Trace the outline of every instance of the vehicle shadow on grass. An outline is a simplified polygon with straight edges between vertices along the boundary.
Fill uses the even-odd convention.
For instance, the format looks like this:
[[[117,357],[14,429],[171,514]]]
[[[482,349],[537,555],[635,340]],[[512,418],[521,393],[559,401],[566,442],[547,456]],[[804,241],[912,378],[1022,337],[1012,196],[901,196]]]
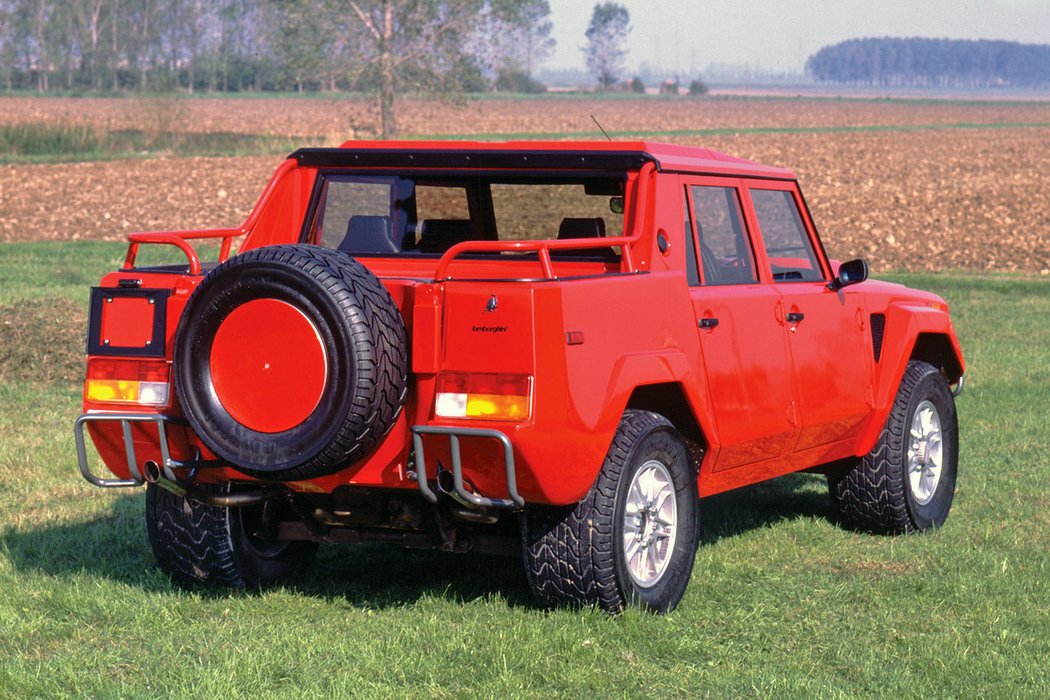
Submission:
[[[484,599],[501,600],[509,607],[538,608],[529,591],[520,558],[474,554],[466,555],[404,549],[394,545],[323,545],[311,566],[284,586],[286,590],[321,599],[344,600],[351,605],[377,609],[408,606],[429,599],[462,602]],[[0,534],[0,546],[17,569],[61,577],[85,573],[158,594],[178,594],[179,589],[156,569],[145,528],[143,495],[138,493],[115,498],[109,513],[84,522],[58,524],[36,528],[8,528]],[[821,477],[799,474],[703,499],[700,505],[700,537],[702,546],[785,521],[811,517],[838,523]],[[224,588],[199,591],[204,598],[250,595],[254,592],[232,593]]]
[[[38,572],[57,577],[65,577],[82,573],[102,577],[151,591],[163,589],[166,580],[156,576],[145,527],[143,493],[121,495],[114,498],[109,512],[84,521],[49,524],[36,527],[6,527],[0,534],[0,548],[18,570]]]
[[[533,607],[520,559],[487,555],[459,555],[441,552],[410,550],[394,545],[323,545],[311,565],[283,587],[287,590],[325,599],[342,599],[355,606],[379,609],[406,606],[427,598],[465,602],[482,598],[503,599],[509,607]],[[180,589],[157,569],[147,536],[142,492],[114,497],[110,511],[84,521],[0,529],[0,550],[17,570],[63,578],[85,574],[159,594],[178,594]],[[255,595],[255,591],[235,592],[219,588],[194,591],[205,598],[220,598],[235,595]]]
[[[739,535],[784,521],[806,518],[822,519],[839,526],[843,526],[832,505],[827,489],[825,477],[820,475],[798,473],[787,475],[768,481],[705,498],[700,501],[699,514],[700,540],[701,546],[715,543],[721,539]]]

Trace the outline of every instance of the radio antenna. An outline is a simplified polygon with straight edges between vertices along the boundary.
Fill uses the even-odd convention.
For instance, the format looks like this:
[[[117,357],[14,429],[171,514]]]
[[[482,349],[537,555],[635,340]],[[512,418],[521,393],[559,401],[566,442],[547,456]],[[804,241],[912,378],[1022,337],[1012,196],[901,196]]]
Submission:
[[[602,126],[593,113],[589,115],[591,118],[605,136],[609,142],[613,141],[613,140]]]

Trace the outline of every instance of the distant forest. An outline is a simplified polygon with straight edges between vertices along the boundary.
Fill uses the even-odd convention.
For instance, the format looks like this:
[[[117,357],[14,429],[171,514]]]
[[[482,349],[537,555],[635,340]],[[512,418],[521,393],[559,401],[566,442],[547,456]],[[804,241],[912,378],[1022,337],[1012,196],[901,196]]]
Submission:
[[[550,55],[553,47],[548,0],[0,0],[0,89],[91,91],[179,91],[195,92],[375,90],[381,81],[383,56],[391,57],[388,69],[403,89],[430,91],[535,91],[543,88],[530,78],[535,68]]]
[[[806,71],[816,80],[854,85],[875,86],[933,87],[1037,87],[1050,85],[1050,46],[1001,41],[910,38],[863,38],[849,40],[823,48],[807,60]]]

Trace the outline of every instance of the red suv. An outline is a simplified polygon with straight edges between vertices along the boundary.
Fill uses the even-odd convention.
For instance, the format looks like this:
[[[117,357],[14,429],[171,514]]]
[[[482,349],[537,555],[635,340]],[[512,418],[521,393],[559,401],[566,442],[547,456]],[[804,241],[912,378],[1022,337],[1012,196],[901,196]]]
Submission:
[[[529,583],[543,604],[596,604],[614,613],[629,603],[664,612],[678,604],[690,577],[697,543],[696,511],[706,496],[800,470],[822,470],[841,515],[861,527],[890,532],[928,530],[944,523],[954,494],[959,434],[954,399],[963,386],[964,363],[945,302],[935,295],[868,279],[865,262],[828,260],[793,173],[702,149],[646,142],[578,143],[348,142],[338,149],[300,149],[281,165],[242,228],[131,234],[126,263],[92,290],[84,410],[75,430],[81,472],[101,487],[147,486],[147,529],[159,566],[182,584],[266,585],[298,570],[320,542],[382,541],[417,547],[523,555]],[[139,247],[148,244],[174,245],[186,255],[183,265],[136,266]],[[99,475],[86,454],[86,433],[115,477]],[[217,263],[201,263],[196,243],[221,242]]]

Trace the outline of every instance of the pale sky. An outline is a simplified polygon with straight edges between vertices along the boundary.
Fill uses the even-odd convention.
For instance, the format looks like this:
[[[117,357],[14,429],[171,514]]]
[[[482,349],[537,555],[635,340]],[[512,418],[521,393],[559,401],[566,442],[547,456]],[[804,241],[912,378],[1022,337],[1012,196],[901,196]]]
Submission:
[[[972,39],[997,39],[1050,44],[1050,0],[618,0],[629,9],[633,28],[628,43],[627,69],[632,70],[644,63],[674,71],[702,70],[712,63],[745,64],[774,72],[801,72],[807,57],[825,45],[851,38],[879,36]],[[596,0],[549,0],[557,49],[544,68],[584,68],[585,33]]]

